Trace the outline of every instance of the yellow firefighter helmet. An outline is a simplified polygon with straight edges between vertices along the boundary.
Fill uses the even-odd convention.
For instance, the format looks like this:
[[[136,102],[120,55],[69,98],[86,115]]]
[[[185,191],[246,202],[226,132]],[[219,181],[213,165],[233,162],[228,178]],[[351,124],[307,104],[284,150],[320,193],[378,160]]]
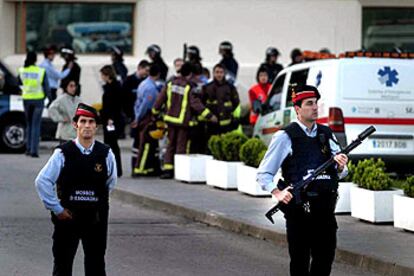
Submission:
[[[149,134],[151,138],[156,139],[160,139],[164,136],[165,130],[166,127],[164,122],[162,121],[155,121],[157,122],[153,122],[151,126],[149,126]]]

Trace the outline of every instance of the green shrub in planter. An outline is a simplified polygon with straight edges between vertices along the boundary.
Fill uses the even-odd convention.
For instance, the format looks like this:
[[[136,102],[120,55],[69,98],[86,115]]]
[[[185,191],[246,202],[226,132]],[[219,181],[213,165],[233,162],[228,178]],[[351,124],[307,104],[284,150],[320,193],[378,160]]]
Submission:
[[[222,134],[221,148],[222,154],[223,152],[224,161],[240,161],[239,154],[240,149],[242,145],[246,142],[248,138],[245,135],[238,132],[230,132],[223,135]]]
[[[358,161],[357,165],[354,166],[352,177],[352,182],[353,182],[359,185],[363,179],[362,179],[364,174],[368,168],[373,167],[382,168],[380,169],[385,170],[385,164],[380,158],[376,160],[375,161],[372,157],[371,159],[365,159],[361,161]]]
[[[385,171],[385,163],[380,159],[376,160],[372,159],[367,159],[359,162],[355,168],[353,178],[353,182],[357,184],[359,187],[370,190],[389,190],[392,185],[392,180],[389,175]]]
[[[240,151],[240,159],[245,165],[257,168],[258,167],[266,152],[266,146],[260,139],[256,138],[251,138],[245,143],[241,146]]]
[[[406,179],[406,183],[403,186],[404,193],[409,197],[410,197],[414,198],[414,176],[411,176]]]
[[[222,151],[222,140],[221,136],[217,135],[212,135],[209,140],[208,143],[208,147],[215,160],[224,160],[223,152]]]

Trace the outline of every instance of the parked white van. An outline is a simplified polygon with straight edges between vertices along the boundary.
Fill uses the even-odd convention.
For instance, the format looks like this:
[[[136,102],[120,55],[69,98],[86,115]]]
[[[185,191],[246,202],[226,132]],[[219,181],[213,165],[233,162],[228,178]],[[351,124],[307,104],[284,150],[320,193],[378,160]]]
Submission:
[[[269,93],[268,101],[263,105],[261,113],[255,126],[253,135],[260,138],[268,144],[273,134],[296,118],[296,114],[292,105],[290,87],[294,84],[305,84],[317,86],[322,98],[318,101],[319,111],[319,117],[318,122],[329,126],[334,132],[339,141],[343,146],[351,142],[362,131],[370,125],[374,125],[377,130],[369,139],[351,153],[351,159],[359,159],[369,157],[381,157],[389,165],[414,165],[414,63],[413,59],[353,57],[355,58],[339,58],[311,61],[289,67],[280,72],[275,80]]]

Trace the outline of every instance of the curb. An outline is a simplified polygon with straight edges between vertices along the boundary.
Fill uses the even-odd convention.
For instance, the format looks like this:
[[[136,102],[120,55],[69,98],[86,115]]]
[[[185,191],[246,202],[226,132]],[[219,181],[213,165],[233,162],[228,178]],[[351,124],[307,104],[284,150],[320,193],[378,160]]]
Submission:
[[[214,212],[205,212],[153,198],[141,195],[115,188],[111,193],[111,197],[129,204],[145,206],[153,209],[177,215],[212,226],[229,231],[265,240],[268,240],[280,246],[287,247],[286,235],[281,233],[262,228],[248,223],[227,217],[225,215]],[[414,275],[414,268],[407,267],[384,261],[380,259],[338,248],[336,250],[335,261],[361,268],[381,275],[394,276],[399,276]]]

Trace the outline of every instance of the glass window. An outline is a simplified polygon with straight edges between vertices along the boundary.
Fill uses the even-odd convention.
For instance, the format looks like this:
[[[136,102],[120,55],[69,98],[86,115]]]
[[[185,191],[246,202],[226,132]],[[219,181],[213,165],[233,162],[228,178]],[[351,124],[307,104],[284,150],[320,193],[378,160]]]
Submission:
[[[292,92],[292,88],[303,85],[305,85],[308,77],[309,69],[305,69],[303,70],[295,71],[291,73],[291,77],[289,81],[288,91],[287,95],[286,104],[287,107],[292,106],[293,106],[293,103],[291,98]]]
[[[27,49],[40,52],[45,45],[52,44],[59,46],[71,46],[78,53],[95,53],[108,52],[112,46],[117,46],[126,53],[132,53],[132,33],[134,4],[110,4],[80,3],[74,4],[52,3],[23,3],[17,4],[18,17],[17,15],[18,36],[18,52],[23,52]]]
[[[285,74],[278,76],[271,89],[269,93],[268,99],[265,105],[264,113],[268,113],[280,109],[281,95],[283,88],[285,78]]]
[[[363,11],[362,39],[364,48],[371,51],[392,51],[398,48],[403,51],[414,52],[414,8],[364,8]]]

